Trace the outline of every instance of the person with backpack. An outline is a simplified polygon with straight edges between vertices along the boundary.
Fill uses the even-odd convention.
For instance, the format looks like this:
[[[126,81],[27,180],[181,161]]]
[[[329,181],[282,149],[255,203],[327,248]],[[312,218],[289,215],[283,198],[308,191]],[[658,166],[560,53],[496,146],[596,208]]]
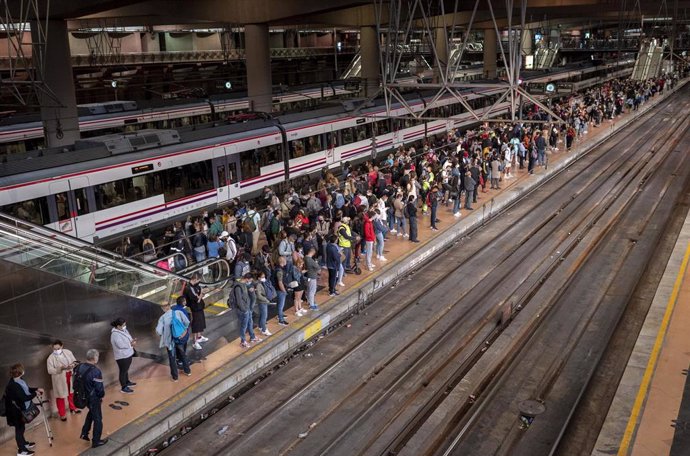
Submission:
[[[308,301],[310,310],[314,311],[318,311],[319,309],[315,301],[315,296],[317,291],[318,279],[318,275],[321,269],[320,265],[315,258],[316,254],[316,246],[312,246],[307,251],[304,259],[306,271],[305,275],[307,280],[307,301]]]
[[[240,255],[235,265],[234,272],[234,276],[235,280],[239,280],[251,271],[251,254],[244,252],[240,254]]]
[[[55,340],[52,344],[52,351],[46,361],[48,374],[51,376],[53,391],[59,416],[61,421],[66,421],[66,402],[69,406],[70,414],[77,414],[82,412],[75,407],[73,400],[72,381],[72,369],[78,364],[73,354],[70,350],[64,349],[63,343],[59,340]]]
[[[228,304],[235,309],[239,321],[240,341],[241,348],[247,348],[250,346],[244,335],[249,335],[249,342],[254,343],[259,342],[262,340],[256,337],[253,331],[252,310],[252,306],[249,288],[253,280],[253,274],[247,273],[233,284],[230,295],[231,303]]]
[[[157,258],[156,251],[155,243],[151,239],[149,234],[142,240],[142,261],[148,263],[155,260]]]
[[[34,454],[35,442],[30,442],[25,439],[24,434],[26,425],[23,419],[22,412],[28,410],[34,397],[45,394],[42,388],[30,388],[23,378],[25,371],[23,364],[18,363],[11,366],[10,371],[10,379],[5,389],[4,399],[5,403],[5,415],[8,426],[15,428],[15,439],[18,447],[17,456],[30,456]]]
[[[206,235],[201,228],[198,228],[192,238],[192,243],[194,259],[197,263],[203,262],[206,258],[206,247],[208,240]]]
[[[86,441],[91,441],[93,449],[106,444],[109,439],[101,439],[103,427],[101,404],[105,394],[102,372],[97,366],[99,359],[99,352],[95,349],[89,349],[86,354],[86,362],[78,365],[74,370],[75,382],[75,405],[79,406],[83,404],[89,410],[86,416],[84,424],[81,431],[80,438]],[[92,439],[89,439],[89,433],[93,427]],[[80,402],[84,400],[84,404]]]
[[[258,281],[255,286],[256,290],[256,300],[259,312],[259,320],[258,325],[261,333],[265,336],[271,336],[272,334],[267,327],[268,304],[272,303],[277,298],[277,293],[274,286],[271,281],[267,279],[266,272],[259,270],[258,274]]]
[[[252,238],[251,251],[252,255],[256,253],[258,249],[258,243],[260,235],[260,224],[261,216],[256,210],[254,203],[250,202],[248,205],[248,211],[245,220],[250,230]]]
[[[184,372],[187,376],[191,376],[191,371],[186,354],[186,344],[189,338],[190,332],[190,322],[185,312],[177,308],[174,309],[168,304],[164,306],[165,313],[159,318],[156,328],[156,332],[160,337],[159,348],[165,348],[168,356],[171,376],[173,381],[177,383],[179,376],[177,359],[181,361],[182,367]],[[186,304],[186,299],[183,295],[177,298],[176,305],[183,308]]]
[[[281,224],[280,213],[278,210],[274,210],[270,222],[269,229],[266,233],[267,242],[270,247],[273,247],[280,233],[282,228]]]

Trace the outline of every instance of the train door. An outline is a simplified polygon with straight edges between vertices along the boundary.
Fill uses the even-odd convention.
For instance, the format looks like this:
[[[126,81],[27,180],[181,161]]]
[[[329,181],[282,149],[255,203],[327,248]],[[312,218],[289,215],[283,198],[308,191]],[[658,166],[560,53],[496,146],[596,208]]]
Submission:
[[[327,147],[326,154],[326,166],[329,167],[333,164],[338,162],[338,157],[336,157],[335,149],[338,145],[337,142],[337,131],[332,131],[326,134],[326,143]]]
[[[51,194],[48,198],[50,218],[53,222],[49,227],[58,231],[64,234],[76,237],[75,227],[71,215],[69,207],[69,184],[65,181],[50,182],[49,190]]]
[[[227,163],[226,162],[225,147],[220,147],[215,149],[213,155],[214,179],[217,191],[217,199],[218,205],[224,204],[230,199],[228,186],[229,184]]]
[[[93,204],[96,201],[90,201],[88,195],[87,189],[91,186],[87,177],[77,177],[69,180],[69,184],[71,191],[68,195],[69,199],[70,214],[75,228],[75,236],[83,240],[91,242],[95,234],[95,218],[93,212]]]
[[[228,184],[229,198],[235,198],[239,197],[241,192],[240,183],[240,153],[234,153],[232,154],[228,154],[227,161],[227,168]]]

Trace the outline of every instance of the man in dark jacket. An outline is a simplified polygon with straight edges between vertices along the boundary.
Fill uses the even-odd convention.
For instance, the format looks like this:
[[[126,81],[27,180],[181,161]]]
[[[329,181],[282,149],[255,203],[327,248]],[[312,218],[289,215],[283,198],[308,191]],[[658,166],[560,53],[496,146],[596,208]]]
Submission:
[[[335,296],[339,294],[336,289],[337,273],[340,266],[340,251],[336,243],[338,238],[335,234],[331,234],[328,238],[328,243],[326,247],[326,264],[328,271],[329,296]]]
[[[476,183],[472,176],[470,171],[467,171],[465,175],[464,184],[466,194],[465,205],[465,209],[470,210],[474,210],[471,206],[472,198],[474,193],[476,189]]]
[[[11,377],[5,391],[5,405],[7,425],[15,428],[15,437],[18,448],[17,455],[30,456],[34,454],[35,443],[26,441],[24,437],[25,428],[25,424],[22,418],[22,412],[28,409],[34,397],[45,394],[43,390],[39,388],[30,388],[22,378],[25,372],[22,364],[15,364],[10,368]]]
[[[242,348],[248,348],[249,344],[245,338],[245,334],[249,334],[250,338],[250,342],[259,342],[260,340],[255,335],[252,328],[251,307],[251,302],[249,294],[248,286],[253,280],[253,275],[248,273],[236,281],[231,291],[233,294],[239,325],[241,345]]]
[[[407,204],[405,209],[407,217],[408,217],[410,230],[409,231],[409,241],[417,243],[420,242],[417,237],[417,208],[416,208],[414,195],[409,195]]]
[[[94,448],[107,444],[108,439],[101,439],[103,426],[101,404],[105,394],[102,373],[96,365],[99,360],[99,352],[94,349],[89,349],[86,354],[86,362],[81,364],[77,368],[77,375],[83,378],[88,399],[87,406],[89,410],[84,423],[81,433],[80,438],[89,442],[89,433],[93,423],[92,446]]]

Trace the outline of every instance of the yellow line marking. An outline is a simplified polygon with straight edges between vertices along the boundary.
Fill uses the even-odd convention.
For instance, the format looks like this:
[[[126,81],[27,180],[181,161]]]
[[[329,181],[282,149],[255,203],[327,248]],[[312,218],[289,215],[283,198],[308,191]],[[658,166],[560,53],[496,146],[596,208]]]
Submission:
[[[318,319],[312,323],[304,329],[304,340],[307,340],[322,330],[322,323],[321,319]]]
[[[636,430],[642,407],[645,402],[658,359],[670,321],[679,293],[685,274],[690,256],[690,243],[687,248],[672,290],[662,322],[660,327],[639,389],[632,410],[628,423],[617,454],[619,456],[627,456],[631,445],[633,436]]]

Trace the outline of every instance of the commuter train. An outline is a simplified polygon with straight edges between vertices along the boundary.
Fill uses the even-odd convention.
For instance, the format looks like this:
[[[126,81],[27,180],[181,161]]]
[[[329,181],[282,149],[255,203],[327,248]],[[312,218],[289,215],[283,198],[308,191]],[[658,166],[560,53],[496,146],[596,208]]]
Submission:
[[[70,148],[41,150],[8,156],[6,163],[0,163],[0,210],[73,236],[100,243],[110,241],[115,237],[208,208],[224,205],[231,199],[256,194],[266,186],[280,185],[319,171],[325,167],[336,168],[344,161],[356,162],[432,135],[444,134],[454,128],[477,123],[453,96],[442,97],[431,107],[432,98],[408,93],[406,102],[415,110],[429,109],[429,117],[438,117],[445,120],[384,119],[385,108],[381,99],[356,112],[347,107],[347,103],[315,111],[284,115],[273,119],[257,119],[240,124],[212,123],[174,130],[145,129],[136,132],[83,139]],[[468,95],[469,104],[481,114],[498,99],[501,89],[486,88]],[[508,103],[503,101],[488,114],[494,117],[507,113]],[[394,106],[393,115],[401,113],[403,108]]]
[[[166,107],[142,109],[133,101],[117,101],[79,105],[79,127],[82,138],[114,133],[125,133],[147,128],[175,128],[213,121],[219,116],[232,115],[249,111],[249,100],[245,98],[212,98],[207,101],[190,101]],[[44,146],[44,133],[42,124],[37,115],[29,116],[20,115],[0,120],[0,156],[39,148]],[[285,111],[310,107],[325,100],[350,96],[353,92],[344,88],[344,82],[332,84],[273,94],[273,103],[275,111]]]

